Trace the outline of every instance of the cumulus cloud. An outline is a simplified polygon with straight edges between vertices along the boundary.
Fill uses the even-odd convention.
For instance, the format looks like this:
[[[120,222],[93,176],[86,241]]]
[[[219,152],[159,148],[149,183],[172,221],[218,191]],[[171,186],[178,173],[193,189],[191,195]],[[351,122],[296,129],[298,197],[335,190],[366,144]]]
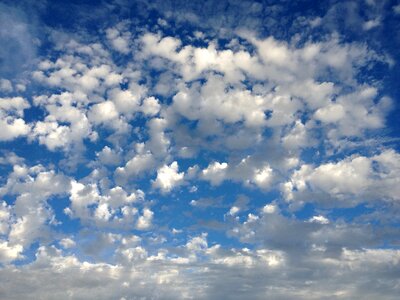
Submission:
[[[128,31],[124,34],[120,34],[122,33],[116,28],[110,28],[106,30],[106,34],[107,38],[111,44],[114,49],[123,54],[128,54],[130,50],[129,47],[129,40],[130,36]]]
[[[0,141],[7,141],[12,140],[20,136],[23,136],[28,134],[30,130],[30,125],[26,124],[23,118],[24,110],[30,107],[29,103],[21,97],[15,97],[11,98],[0,98]]]
[[[218,163],[220,162],[215,162],[211,164],[206,168],[207,169],[202,170],[202,177],[206,180],[210,181],[211,184],[216,185],[220,184],[225,178],[226,174],[226,169],[228,168],[228,164],[226,162]]]
[[[399,154],[393,150],[387,150],[379,154],[371,157],[359,156],[351,157],[336,163],[326,163],[316,167],[309,165],[302,165],[300,169],[295,171],[291,176],[291,180],[283,184],[282,189],[286,200],[290,202],[297,202],[318,201],[327,205],[351,206],[367,199],[371,201],[398,201],[397,190],[399,159]]]
[[[162,166],[157,172],[157,176],[154,182],[153,183],[153,187],[160,189],[160,191],[164,193],[169,192],[175,187],[179,185],[183,182],[184,175],[184,171],[179,173],[179,168],[178,163],[175,161],[168,165],[170,166],[166,165]]]

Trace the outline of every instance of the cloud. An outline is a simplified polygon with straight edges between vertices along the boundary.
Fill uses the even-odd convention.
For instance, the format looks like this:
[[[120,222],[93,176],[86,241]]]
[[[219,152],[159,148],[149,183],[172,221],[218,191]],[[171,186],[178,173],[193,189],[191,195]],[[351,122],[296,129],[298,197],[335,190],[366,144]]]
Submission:
[[[0,262],[4,264],[4,263],[8,263],[17,259],[22,258],[21,254],[23,250],[23,247],[19,244],[11,246],[6,241],[2,241],[1,243],[0,241]]]
[[[106,30],[106,34],[107,38],[111,44],[114,49],[123,54],[127,54],[130,52],[129,45],[130,34],[127,31],[126,33],[121,35],[119,29],[115,28],[110,28]]]
[[[157,172],[157,176],[155,180],[153,182],[153,187],[156,188],[160,189],[161,192],[164,193],[170,192],[173,188],[181,184],[182,184],[184,176],[184,172],[178,173],[179,168],[178,163],[175,161],[168,165],[170,166],[166,165],[162,166]]]
[[[393,10],[395,14],[400,14],[400,5],[395,5],[394,7],[393,5]]]
[[[13,87],[10,81],[6,79],[1,79],[0,82],[0,91],[2,91],[4,93],[9,93],[13,91]]]
[[[11,7],[2,5],[0,39],[4,45],[0,57],[8,60],[0,68],[0,142],[0,265],[1,295],[8,299],[40,298],[197,299],[397,299],[399,292],[397,285],[399,257],[398,245],[400,155],[398,149],[395,89],[390,87],[396,72],[395,36],[389,41],[382,32],[391,27],[397,8],[376,1],[317,4],[310,8],[289,2],[213,1],[200,4],[184,1],[133,1],[118,0],[100,5],[40,2],[33,6],[27,0]],[[33,14],[22,13],[32,6]]]
[[[0,78],[11,79],[25,77],[24,72],[32,67],[32,64],[37,55],[38,47],[38,39],[36,39],[37,31],[40,25],[34,22],[34,17],[37,13],[36,8],[32,7],[29,15],[27,12],[15,5],[9,5],[2,3],[0,7],[1,12],[0,15],[0,41],[3,46],[0,51],[0,59],[1,63],[0,68]],[[5,90],[10,90],[8,83]],[[2,80],[2,87],[4,83]]]
[[[375,20],[370,20],[364,23],[363,25],[363,29],[367,31],[372,29],[380,25],[381,21],[378,19],[373,19]]]
[[[30,107],[29,103],[21,97],[15,97],[11,98],[0,98],[0,141],[9,141],[21,136],[26,136],[30,130],[30,125],[26,124],[23,118],[24,110]]]
[[[386,150],[379,154],[371,157],[360,156],[356,156],[345,159],[336,163],[326,163],[316,167],[309,165],[303,165],[291,175],[291,180],[282,185],[283,192],[287,201],[294,203],[312,201],[311,199],[317,199],[321,204],[337,206],[352,206],[365,200],[374,201],[398,201],[396,183],[399,179],[397,175],[399,164],[399,154],[393,150]]]

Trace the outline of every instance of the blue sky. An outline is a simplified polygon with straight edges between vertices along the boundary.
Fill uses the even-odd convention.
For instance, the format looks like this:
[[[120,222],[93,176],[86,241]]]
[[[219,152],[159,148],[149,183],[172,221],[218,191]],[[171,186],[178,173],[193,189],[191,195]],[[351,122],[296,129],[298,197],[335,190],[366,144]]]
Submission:
[[[41,1],[0,1],[0,282],[0,298],[9,299],[356,299],[397,299],[400,285],[399,213],[400,209],[399,91],[400,3],[393,1],[151,1]]]

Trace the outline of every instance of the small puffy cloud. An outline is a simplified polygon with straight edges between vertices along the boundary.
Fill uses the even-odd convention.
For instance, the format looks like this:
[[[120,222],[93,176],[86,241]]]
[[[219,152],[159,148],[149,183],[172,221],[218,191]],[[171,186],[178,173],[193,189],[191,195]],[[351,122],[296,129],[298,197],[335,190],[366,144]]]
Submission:
[[[227,175],[228,164],[225,162],[220,163],[218,162],[212,162],[206,169],[202,170],[201,177],[203,179],[208,181],[213,185],[218,185],[222,183],[225,179]]]
[[[222,197],[215,197],[217,198],[210,197],[206,197],[204,198],[200,198],[196,200],[192,200],[190,201],[190,205],[197,208],[203,209],[212,208],[223,207],[227,206],[222,202],[224,202],[224,198]]]
[[[202,251],[208,248],[207,235],[207,233],[203,233],[199,236],[197,236],[192,238],[186,243],[186,247],[189,251],[193,252],[197,252]]]
[[[48,113],[44,120],[36,123],[30,136],[31,139],[37,139],[39,143],[45,145],[49,150],[53,151],[60,148],[66,151],[73,149],[77,150],[78,148],[82,149],[82,144],[84,139],[88,138],[93,141],[96,139],[96,133],[92,130],[90,122],[87,117],[86,110],[80,105],[76,105],[76,102],[86,102],[86,97],[81,92],[77,93],[64,92],[60,94],[53,94],[49,96],[42,95],[34,97],[34,104],[42,108]]]
[[[88,115],[89,119],[90,120],[96,123],[106,123],[116,119],[119,115],[117,110],[113,102],[111,101],[107,101],[93,105]]]
[[[325,107],[318,109],[315,113],[315,118],[325,123],[332,123],[336,122],[340,120],[345,116],[345,112],[343,106],[339,104],[332,104]]]
[[[64,249],[68,249],[72,248],[76,246],[76,242],[70,238],[63,238],[59,243]]]
[[[13,245],[11,245],[6,241],[4,241],[0,240],[0,261],[2,264],[6,264],[11,262],[17,259],[22,258],[22,253],[23,249],[22,245],[17,244]]]
[[[106,30],[106,36],[113,48],[117,51],[124,54],[128,54],[130,52],[129,45],[129,38],[130,38],[129,34],[121,34],[121,33],[118,29],[114,28],[110,28]]]
[[[26,124],[23,118],[24,110],[30,107],[30,103],[21,97],[14,97],[12,98],[0,98],[0,141],[9,141],[14,139],[18,137],[27,135],[30,131],[30,125]]]
[[[274,251],[266,249],[260,249],[256,251],[252,251],[246,248],[241,249],[232,249],[231,253],[223,254],[213,260],[216,264],[220,264],[225,265],[229,267],[244,268],[248,270],[253,268],[258,265],[269,268],[275,268],[280,267],[284,264],[285,260],[284,254],[279,251]]]
[[[141,96],[145,92],[143,87],[139,86],[135,86],[135,87],[128,90],[115,89],[109,92],[109,98],[115,105],[116,110],[121,114],[129,116],[139,110],[139,104]]]
[[[95,219],[106,222],[108,222],[112,215],[111,211],[110,213],[110,208],[108,204],[106,203],[99,203],[94,212],[94,215]]]
[[[156,163],[156,161],[153,155],[150,151],[146,150],[145,144],[141,143],[135,145],[136,153],[125,165],[124,167],[118,167],[115,172],[115,176],[121,180],[126,181],[129,177],[133,176],[135,177],[140,176],[153,169]]]
[[[144,200],[144,195],[143,191],[139,190],[129,193],[125,191],[122,187],[117,186],[109,190],[108,194],[109,198],[107,202],[112,208],[116,208],[124,205]]]
[[[239,213],[240,209],[240,208],[236,206],[232,206],[229,211],[229,213],[228,211],[229,215],[234,216]]]
[[[68,126],[60,125],[56,122],[37,122],[31,133],[38,138],[39,143],[46,146],[49,150],[53,151],[59,148],[67,148],[70,146],[71,136],[71,132]]]
[[[262,41],[255,40],[256,45],[258,46],[258,50],[260,55],[264,62],[274,64],[279,66],[286,65],[290,66],[291,62],[291,58],[292,56],[287,46],[284,42],[280,42],[271,37],[270,37]]]
[[[268,166],[266,166],[266,167],[258,169],[255,170],[254,176],[252,180],[256,186],[261,187],[259,188],[265,189],[270,187],[273,176],[273,169]]]
[[[325,217],[321,215],[316,215],[318,216],[314,216],[308,221],[317,223],[322,224],[329,224],[329,220]]]
[[[106,145],[101,151],[97,153],[97,156],[101,163],[102,163],[106,165],[114,166],[120,164],[121,160],[121,158],[120,153],[119,153],[113,149],[112,149]]]
[[[0,79],[0,91],[4,93],[9,93],[13,91],[13,87],[10,81],[6,79]]]
[[[144,208],[143,211],[142,215],[138,218],[136,226],[137,229],[141,230],[145,230],[149,229],[152,225],[152,222],[154,213],[148,208]]]
[[[148,208],[143,208],[143,215],[139,217],[139,208],[147,203],[144,202],[144,194],[140,189],[129,193],[119,186],[106,190],[99,189],[99,185],[96,183],[85,184],[80,182],[72,181],[71,186],[70,195],[71,205],[64,209],[64,213],[73,218],[79,218],[82,223],[95,225],[104,228],[116,228],[123,229],[128,227],[134,222],[141,223],[140,228],[146,229],[146,224],[151,227],[152,213]]]
[[[268,204],[263,207],[262,212],[265,214],[272,214],[279,211],[278,207],[276,206],[278,205],[272,204]]]
[[[26,124],[24,120],[19,118],[17,119],[11,118],[7,118],[7,117],[3,119],[0,119],[0,141],[9,141],[14,139],[18,137],[27,135],[29,133],[30,129],[29,125]]]
[[[381,20],[378,18],[376,19],[370,20],[365,22],[362,27],[363,29],[363,30],[367,31],[379,26],[381,24]]]
[[[268,107],[265,99],[257,95],[252,94],[249,90],[234,89],[230,89],[221,76],[209,75],[205,84],[201,86],[193,85],[189,88],[185,87],[180,90],[173,98],[173,109],[186,118],[190,120],[203,120],[209,123],[211,119],[217,119],[222,121],[227,124],[231,124],[243,121],[245,127],[252,128],[258,128],[266,125],[266,120],[264,111]]]
[[[166,165],[162,166],[157,172],[157,176],[155,180],[153,182],[153,187],[161,190],[161,192],[165,193],[169,192],[175,187],[179,185],[183,182],[184,174],[184,172],[178,173],[179,168],[178,163],[175,161],[168,165],[170,166]]]
[[[153,118],[148,121],[148,130],[150,137],[146,144],[147,148],[151,151],[154,156],[159,157],[164,157],[167,153],[170,145],[170,141],[165,133],[166,128],[168,123],[166,119],[162,118]]]
[[[142,104],[141,106],[141,110],[145,115],[152,116],[156,115],[160,110],[161,107],[158,100],[156,98],[152,97],[149,97],[144,99]]]
[[[220,185],[223,181],[228,180],[241,183],[245,186],[259,188],[265,191],[270,189],[274,180],[274,171],[268,163],[260,163],[255,157],[247,156],[238,163],[234,164],[229,164],[225,162],[221,163],[217,162],[210,163],[207,168],[203,169],[199,175],[199,178],[210,182],[214,186]]]
[[[306,147],[311,145],[312,143],[307,133],[307,127],[300,121],[296,121],[291,130],[283,137],[282,138],[282,142],[285,148],[292,150],[302,147]]]

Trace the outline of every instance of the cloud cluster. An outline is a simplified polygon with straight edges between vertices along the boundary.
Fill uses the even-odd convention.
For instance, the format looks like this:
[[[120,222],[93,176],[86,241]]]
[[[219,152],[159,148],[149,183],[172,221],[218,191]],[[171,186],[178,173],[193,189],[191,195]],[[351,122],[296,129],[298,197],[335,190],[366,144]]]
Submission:
[[[32,21],[23,11],[29,1],[13,6],[0,5],[10,15],[0,12],[0,41],[6,45],[0,52],[0,93],[0,227],[0,293],[6,299],[38,298],[43,299],[267,299],[397,299],[399,292],[399,233],[400,157],[395,119],[397,110],[396,93],[389,87],[398,59],[379,32],[398,17],[398,6],[388,7],[375,1],[316,4],[317,8],[301,8],[290,2],[212,1],[199,5],[185,1],[156,1],[150,2],[117,0],[94,7],[90,4],[51,4],[44,0],[34,7]],[[68,12],[56,28],[48,13],[57,15],[60,8]],[[24,66],[19,59],[30,59]]]

